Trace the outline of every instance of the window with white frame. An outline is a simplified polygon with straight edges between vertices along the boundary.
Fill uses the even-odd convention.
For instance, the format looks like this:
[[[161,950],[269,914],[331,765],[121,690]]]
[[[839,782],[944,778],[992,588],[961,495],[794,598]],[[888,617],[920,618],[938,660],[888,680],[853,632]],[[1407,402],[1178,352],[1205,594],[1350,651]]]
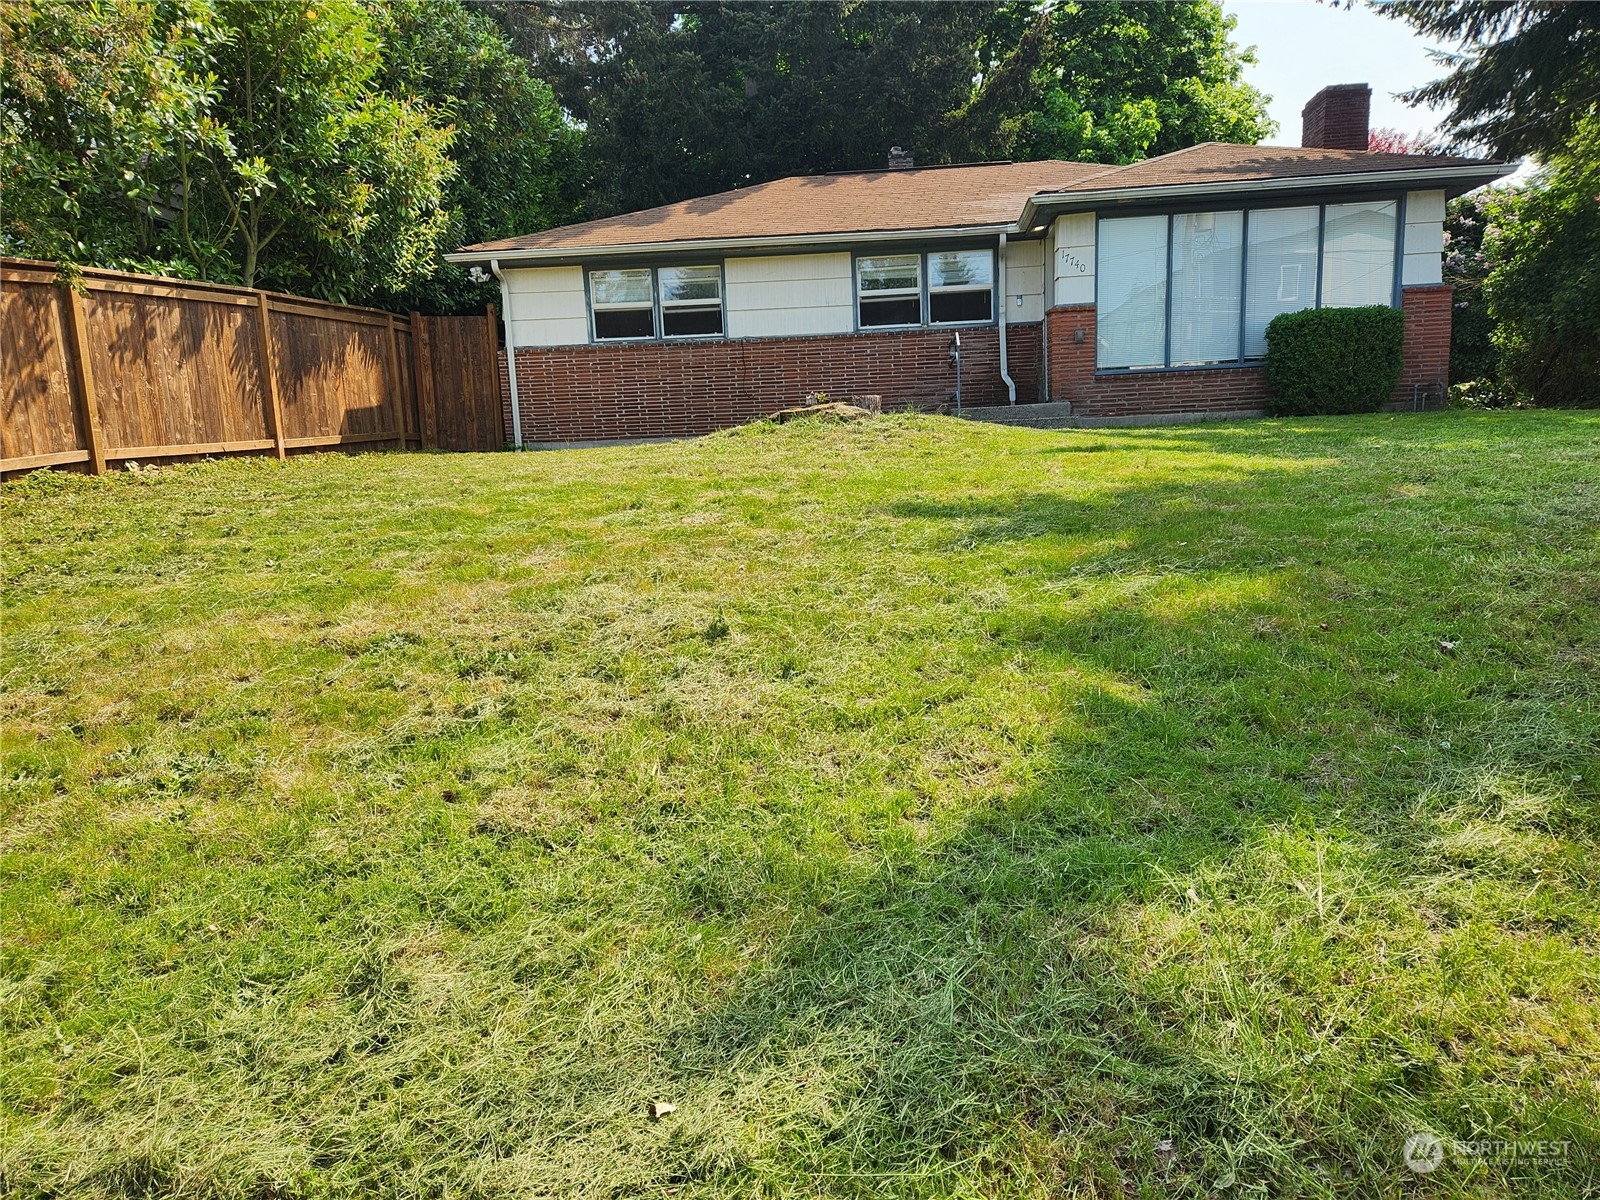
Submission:
[[[664,266],[658,272],[662,330],[664,336],[715,336],[723,333],[722,283],[720,266]]]
[[[1277,314],[1307,309],[1395,303],[1399,205],[1393,199],[1325,205],[1111,218],[1098,221],[1097,320],[1097,368],[1142,369],[1224,364],[1260,358],[1266,351],[1265,328]]]
[[[916,325],[922,324],[921,253],[862,257],[857,260],[857,279],[859,323],[862,327]]]
[[[993,318],[994,272],[993,252],[987,249],[929,252],[928,257],[929,323],[948,324],[989,321]]]
[[[660,315],[660,337],[695,337],[718,336],[723,333],[722,276],[720,265],[591,270],[589,274],[591,307],[595,340],[651,339],[657,337],[657,310]]]
[[[598,340],[631,339],[646,339],[655,337],[655,325],[653,291],[653,271],[649,268],[593,270],[589,274],[594,337]]]

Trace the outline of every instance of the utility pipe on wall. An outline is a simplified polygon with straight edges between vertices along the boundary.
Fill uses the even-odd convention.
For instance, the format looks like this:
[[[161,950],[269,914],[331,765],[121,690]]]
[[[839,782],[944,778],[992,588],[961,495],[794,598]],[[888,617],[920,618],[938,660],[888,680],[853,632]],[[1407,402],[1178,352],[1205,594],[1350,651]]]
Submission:
[[[491,273],[500,281],[501,295],[501,312],[504,325],[509,386],[510,390],[513,440],[516,449],[523,449],[523,441],[520,417],[520,400],[517,382],[517,372],[514,349],[511,301],[508,282],[500,269],[498,259],[490,259]]]
[[[1007,234],[1002,230],[999,235],[996,284],[998,329],[999,367],[1001,377],[1008,389],[1008,403],[1014,406],[1017,402],[1016,385],[1008,370],[1007,326],[1008,316],[1006,286],[1006,258]]]

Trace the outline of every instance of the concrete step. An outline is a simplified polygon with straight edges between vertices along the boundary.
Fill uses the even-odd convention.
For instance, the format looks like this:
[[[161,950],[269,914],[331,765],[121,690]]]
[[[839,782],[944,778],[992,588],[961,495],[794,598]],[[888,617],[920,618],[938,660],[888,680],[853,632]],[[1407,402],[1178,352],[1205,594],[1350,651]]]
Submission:
[[[1259,409],[1246,409],[1217,412],[1204,411],[1095,417],[1075,415],[1068,402],[1052,402],[997,406],[966,407],[958,414],[965,419],[1032,428],[1050,429],[1127,427],[1173,425],[1262,417],[1265,411]]]

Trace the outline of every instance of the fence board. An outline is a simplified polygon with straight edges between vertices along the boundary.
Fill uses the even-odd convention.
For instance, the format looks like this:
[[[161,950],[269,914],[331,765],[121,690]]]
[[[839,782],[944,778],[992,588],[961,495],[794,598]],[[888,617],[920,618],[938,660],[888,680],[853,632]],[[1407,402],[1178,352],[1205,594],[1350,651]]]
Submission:
[[[84,271],[76,295],[59,284],[55,264],[5,259],[0,269],[0,472],[40,467],[192,455],[356,446],[436,444],[449,449],[496,449],[503,443],[493,317],[425,318],[242,289],[101,271]]]
[[[259,312],[252,308],[129,291],[92,289],[84,299],[92,330],[90,358],[99,397],[100,413],[108,457],[119,458],[124,448],[249,441],[270,438],[257,347]]]

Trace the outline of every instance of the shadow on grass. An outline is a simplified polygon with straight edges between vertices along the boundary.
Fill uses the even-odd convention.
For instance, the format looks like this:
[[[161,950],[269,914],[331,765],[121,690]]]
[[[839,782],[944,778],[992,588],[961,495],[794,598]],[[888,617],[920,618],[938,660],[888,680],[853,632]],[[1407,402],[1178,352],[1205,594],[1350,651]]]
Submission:
[[[1510,1083],[1499,1030],[1474,1022],[1519,1019],[1516,998],[1539,991],[1539,957],[1497,962],[1503,978],[1471,979],[1471,940],[1511,944],[1524,934],[1456,906],[1438,820],[1491,765],[1441,762],[1435,729],[1478,745],[1518,702],[1507,680],[1462,682],[1428,639],[1433,578],[1420,560],[1439,533],[1426,512],[1388,515],[1393,559],[1384,594],[1353,603],[1328,596],[1325,577],[1300,566],[1308,503],[1331,504],[1316,526],[1383,507],[1382,495],[1362,492],[1325,445],[1292,466],[1255,464],[1076,499],[1045,493],[947,503],[904,499],[889,512],[958,550],[1034,545],[1019,569],[1042,576],[1064,601],[1052,610],[999,611],[986,620],[996,660],[1018,655],[1064,706],[1060,731],[1026,768],[1030,783],[875,869],[840,876],[818,896],[768,881],[768,903],[789,913],[796,931],[727,1003],[669,1038],[679,1079],[790,1079],[808,1098],[780,1135],[811,1171],[848,1191],[973,1189],[1010,1194],[1073,1186],[1091,1194],[1210,1192],[1240,1186],[1277,1194],[1365,1194],[1402,1185],[1404,1138],[1421,1128],[1455,1138],[1514,1137],[1576,1141],[1572,1156],[1536,1167],[1553,1194],[1580,1191],[1587,1157],[1600,1153],[1588,1096],[1567,1070]],[[702,1131],[685,1144],[683,1180],[740,1170],[738,1139]],[[1518,1164],[1453,1162],[1434,1180],[1452,1187],[1516,1188]],[[1374,603],[1416,648],[1386,659],[1365,629]],[[1266,452],[1258,435],[1227,430],[1186,437],[1184,447]],[[1237,529],[1197,561],[1181,559],[1220,514]],[[1411,700],[1377,697],[1405,674]],[[1098,542],[1117,546],[1110,564],[1080,550]],[[1501,741],[1499,764],[1515,767],[1521,747]],[[1495,580],[1452,580],[1483,597]],[[1103,585],[1147,578],[1144,590]]]
[[[320,853],[303,856],[316,897],[282,884],[295,950],[216,959],[248,977],[248,995],[202,978],[178,1065],[152,1071],[110,1122],[76,1083],[73,1136],[125,1161],[100,1191],[247,1194],[245,1160],[332,1194],[588,1195],[679,1194],[1381,1194],[1404,1188],[1398,1149],[1408,1133],[1570,1138],[1594,1161],[1591,1047],[1594,905],[1583,893],[1594,815],[1562,797],[1585,718],[1557,708],[1554,628],[1497,658],[1498,627],[1480,622],[1453,657],[1437,641],[1494,604],[1540,609],[1551,597],[1514,582],[1527,529],[1517,507],[1491,509],[1502,545],[1459,551],[1475,514],[1454,500],[1395,501],[1406,462],[1425,461],[1448,489],[1454,464],[1482,467],[1488,434],[1407,421],[1375,456],[1343,453],[1383,431],[1369,421],[1301,437],[1242,428],[1093,436],[1090,446],[1172,453],[1146,464],[1078,459],[1070,476],[1045,478],[1075,436],[1007,442],[1016,491],[997,495],[977,467],[928,471],[942,483],[883,501],[858,524],[821,511],[814,536],[882,538],[869,552],[915,580],[895,602],[925,594],[959,627],[934,650],[960,661],[874,708],[859,688],[808,693],[801,662],[773,663],[750,699],[797,723],[745,732],[708,700],[685,732],[671,674],[646,671],[579,692],[582,716],[629,691],[598,731],[563,747],[565,771],[523,778],[537,679],[532,648],[467,630],[451,671],[507,689],[503,707],[445,712],[335,777],[379,780],[426,765],[383,813],[403,830],[382,853],[358,838],[333,875]],[[892,780],[868,805],[827,804],[873,770],[806,762],[796,748],[828,742],[912,768],[986,719],[973,743],[1008,764],[990,776]],[[1435,1191],[1582,1193],[1578,1155],[1527,1182],[1502,1163],[1451,1163],[1429,1179]],[[872,644],[851,660],[895,686],[919,672],[929,640],[912,631],[862,621]],[[719,613],[715,655],[649,629],[637,654],[759,674]],[[500,782],[562,810],[489,826],[467,810]],[[422,655],[429,638],[399,641],[378,614],[346,635],[355,658]],[[867,557],[813,553],[789,581],[800,604]],[[310,973],[344,979],[305,1015],[258,1000]],[[674,741],[702,759],[696,783],[656,782],[654,752]],[[1587,499],[1566,497],[1539,536],[1582,542]],[[164,1166],[231,1137],[238,1156],[180,1177]],[[645,751],[637,762],[599,758],[626,720]],[[712,445],[675,477],[690,494],[719,466]],[[140,1085],[144,1052],[131,1038],[115,1069]],[[156,1101],[185,1091],[229,1111],[210,1115]],[[782,597],[755,602],[768,634],[789,619]],[[619,592],[648,576],[623,553],[613,565]],[[644,1099],[671,1098],[679,1111],[650,1123]],[[130,1131],[151,1130],[147,1155],[126,1149]],[[1032,705],[1008,744],[1011,701]],[[1442,440],[1474,452],[1431,462]],[[735,827],[719,839],[696,806]],[[169,1148],[168,1128],[201,1132]]]

